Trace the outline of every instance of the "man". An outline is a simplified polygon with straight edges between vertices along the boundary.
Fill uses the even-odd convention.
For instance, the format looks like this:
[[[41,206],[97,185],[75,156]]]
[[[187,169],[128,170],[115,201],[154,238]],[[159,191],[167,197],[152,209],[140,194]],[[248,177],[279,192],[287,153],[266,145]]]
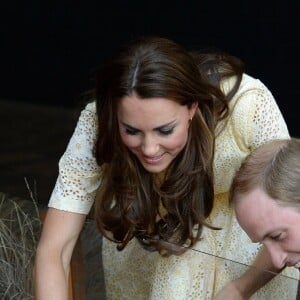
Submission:
[[[300,267],[300,139],[293,138],[289,140],[279,140],[268,143],[260,147],[246,159],[237,173],[232,183],[230,200],[234,205],[237,219],[240,225],[252,240],[254,242],[260,242],[266,247],[272,259],[274,266],[280,269],[289,266]]]

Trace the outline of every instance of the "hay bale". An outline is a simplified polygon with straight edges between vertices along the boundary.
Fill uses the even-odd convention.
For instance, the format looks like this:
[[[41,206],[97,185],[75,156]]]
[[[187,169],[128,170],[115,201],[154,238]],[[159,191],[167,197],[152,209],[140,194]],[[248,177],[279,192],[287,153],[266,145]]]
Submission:
[[[38,208],[33,200],[28,200],[12,197],[6,194],[0,192],[0,299],[34,299],[33,294],[32,270],[36,251],[37,244],[40,234],[41,226]]]

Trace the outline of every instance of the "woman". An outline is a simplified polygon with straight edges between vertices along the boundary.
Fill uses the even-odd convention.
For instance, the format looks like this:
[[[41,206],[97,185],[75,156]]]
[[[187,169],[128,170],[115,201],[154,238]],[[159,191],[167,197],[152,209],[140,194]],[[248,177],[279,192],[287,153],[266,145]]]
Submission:
[[[243,159],[255,148],[269,140],[288,137],[288,130],[272,95],[262,83],[244,74],[243,64],[236,58],[227,55],[190,53],[170,40],[158,38],[146,38],[138,41],[126,48],[115,58],[102,68],[97,77],[96,103],[91,103],[83,110],[72,138],[59,164],[60,174],[49,203],[49,209],[37,253],[36,270],[36,293],[39,300],[54,291],[66,298],[67,275],[72,251],[88,212],[95,201],[95,217],[98,228],[106,238],[103,242],[103,257],[107,298],[117,299],[210,299],[229,281],[235,279],[237,275],[216,260],[215,255],[230,259],[234,258],[243,263],[251,264],[259,249],[253,246],[238,225],[228,204],[228,192],[233,175]],[[241,297],[246,297],[254,292],[269,279],[260,280],[258,285],[251,277],[247,276],[232,289]],[[280,280],[267,289],[263,289],[258,297],[272,296],[280,287]],[[205,255],[186,248],[199,250],[211,254]],[[241,245],[237,252],[236,245]]]
[[[278,268],[283,268],[286,266],[291,266],[300,267],[300,232],[299,234],[300,220],[299,206],[300,200],[300,139],[293,138],[288,140],[279,140],[268,143],[260,147],[248,157],[237,174],[233,182],[232,188],[231,199],[235,205],[235,209],[238,220],[241,226],[252,240],[264,244],[270,254],[274,265]]]

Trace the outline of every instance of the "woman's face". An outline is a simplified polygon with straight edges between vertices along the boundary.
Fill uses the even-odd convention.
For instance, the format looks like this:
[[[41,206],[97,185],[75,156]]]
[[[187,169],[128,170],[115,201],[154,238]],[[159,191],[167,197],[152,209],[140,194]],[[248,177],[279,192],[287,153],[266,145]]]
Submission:
[[[279,268],[286,266],[294,266],[300,268],[300,213],[293,207],[280,206],[276,201],[268,196],[262,189],[258,188],[245,195],[241,195],[243,198],[238,201],[235,207],[236,215],[239,223],[251,239],[255,242],[260,242],[264,244],[268,250],[271,256],[274,265]]]
[[[134,93],[133,95],[122,98],[118,106],[118,121],[121,139],[131,152],[135,155],[146,170],[152,173],[158,173],[164,171],[178,154],[183,149],[187,142],[190,120],[194,115],[197,108],[196,102],[190,109],[186,106],[182,106],[174,101],[163,98],[140,99]]]

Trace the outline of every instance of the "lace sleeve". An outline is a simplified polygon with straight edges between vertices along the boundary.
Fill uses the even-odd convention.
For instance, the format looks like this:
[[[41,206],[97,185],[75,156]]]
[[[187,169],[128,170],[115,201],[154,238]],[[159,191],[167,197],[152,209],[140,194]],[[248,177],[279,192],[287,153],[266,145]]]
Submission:
[[[95,103],[91,103],[82,111],[76,127],[65,152],[59,162],[59,175],[57,179],[56,184],[49,201],[49,207],[57,208],[58,209],[77,213],[88,214],[94,201],[95,194],[100,182],[100,169],[96,162],[94,154],[95,150],[95,144],[97,137],[97,121]]]
[[[241,95],[237,101],[236,106],[234,110],[233,117],[235,123],[238,123],[238,127],[240,132],[240,137],[243,141],[245,146],[251,151],[255,149],[259,146],[271,140],[289,138],[289,134],[287,126],[276,102],[270,91],[260,82],[260,87],[246,91]]]

